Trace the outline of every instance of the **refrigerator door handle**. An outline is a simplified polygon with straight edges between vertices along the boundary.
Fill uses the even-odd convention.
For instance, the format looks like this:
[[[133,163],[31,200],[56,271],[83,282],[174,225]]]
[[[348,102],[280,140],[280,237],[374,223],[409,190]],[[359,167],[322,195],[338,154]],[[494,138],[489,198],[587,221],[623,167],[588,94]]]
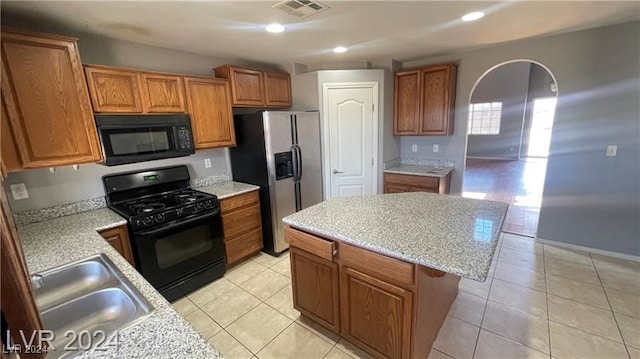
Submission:
[[[298,170],[298,176],[297,181],[300,181],[302,177],[303,171],[302,153],[301,148],[299,145],[295,145],[296,150],[297,150]]]
[[[297,145],[293,144],[291,148],[292,155],[293,173],[293,178],[294,182],[298,182],[299,180],[300,166],[300,161],[298,157]]]

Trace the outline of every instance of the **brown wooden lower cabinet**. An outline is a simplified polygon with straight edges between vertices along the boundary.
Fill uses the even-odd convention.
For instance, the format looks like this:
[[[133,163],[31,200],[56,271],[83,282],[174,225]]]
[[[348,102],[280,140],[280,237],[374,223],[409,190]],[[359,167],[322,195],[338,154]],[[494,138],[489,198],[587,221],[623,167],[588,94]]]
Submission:
[[[367,351],[374,352],[376,356],[388,358],[409,358],[411,338],[412,308],[413,293],[407,290],[348,267],[343,267],[341,274],[341,295],[342,299],[340,303],[342,311],[342,335],[351,342],[367,347]]]
[[[227,266],[231,266],[240,262],[244,259],[258,253],[263,247],[263,243],[260,206],[258,190],[222,199],[220,203],[222,211],[222,219],[226,252],[226,258]]]
[[[340,328],[339,315],[339,288],[338,265],[332,262],[292,246],[290,248],[290,257],[292,269],[292,282],[297,284],[293,286],[293,296],[296,309],[308,317],[335,332],[339,332]]]
[[[430,268],[406,262],[329,238],[316,236],[287,226],[284,237],[290,245],[290,254],[294,308],[310,319],[338,334],[376,358],[426,358],[437,335],[457,294],[459,277]],[[331,248],[332,256],[327,257],[327,248]]]
[[[416,175],[410,175],[391,173],[384,173],[384,193],[420,192],[424,192],[444,194],[449,194],[450,190],[451,172],[444,177],[431,177]]]
[[[105,230],[99,232],[104,239],[119,253],[132,265],[135,265],[132,252],[128,234],[127,225],[121,226]]]

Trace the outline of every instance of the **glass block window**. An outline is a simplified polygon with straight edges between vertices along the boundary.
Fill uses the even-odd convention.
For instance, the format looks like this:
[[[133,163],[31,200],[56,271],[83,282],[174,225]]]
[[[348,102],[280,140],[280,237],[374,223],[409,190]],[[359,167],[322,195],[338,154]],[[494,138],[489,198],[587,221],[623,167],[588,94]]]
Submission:
[[[500,133],[500,129],[502,106],[502,102],[491,102],[487,103],[480,103],[470,104],[469,113],[468,130],[468,134],[475,135],[496,135]]]

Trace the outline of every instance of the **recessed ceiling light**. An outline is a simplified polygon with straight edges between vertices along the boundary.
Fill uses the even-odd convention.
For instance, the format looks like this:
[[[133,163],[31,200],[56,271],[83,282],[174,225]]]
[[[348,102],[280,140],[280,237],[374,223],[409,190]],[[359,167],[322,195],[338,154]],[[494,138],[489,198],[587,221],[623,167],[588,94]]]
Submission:
[[[337,46],[339,47],[335,47],[333,50],[334,53],[343,53],[347,51],[347,48],[342,46]]]
[[[477,20],[483,17],[484,17],[485,14],[483,12],[477,11],[476,12],[472,12],[464,15],[461,19],[466,22],[473,21]]]
[[[286,28],[282,25],[277,23],[272,23],[265,27],[266,31],[273,33],[279,33],[284,31],[285,29]]]

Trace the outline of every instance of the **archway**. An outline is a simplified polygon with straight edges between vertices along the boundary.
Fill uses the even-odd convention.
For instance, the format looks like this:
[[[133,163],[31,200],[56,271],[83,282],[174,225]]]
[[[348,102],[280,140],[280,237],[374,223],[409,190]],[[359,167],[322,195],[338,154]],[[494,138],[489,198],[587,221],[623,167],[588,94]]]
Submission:
[[[503,201],[511,204],[503,229],[504,231],[534,237],[537,231],[539,214],[558,90],[557,83],[552,73],[542,64],[529,60],[512,60],[497,65],[487,70],[476,82],[470,94],[466,153],[463,186],[463,196],[468,197]]]

